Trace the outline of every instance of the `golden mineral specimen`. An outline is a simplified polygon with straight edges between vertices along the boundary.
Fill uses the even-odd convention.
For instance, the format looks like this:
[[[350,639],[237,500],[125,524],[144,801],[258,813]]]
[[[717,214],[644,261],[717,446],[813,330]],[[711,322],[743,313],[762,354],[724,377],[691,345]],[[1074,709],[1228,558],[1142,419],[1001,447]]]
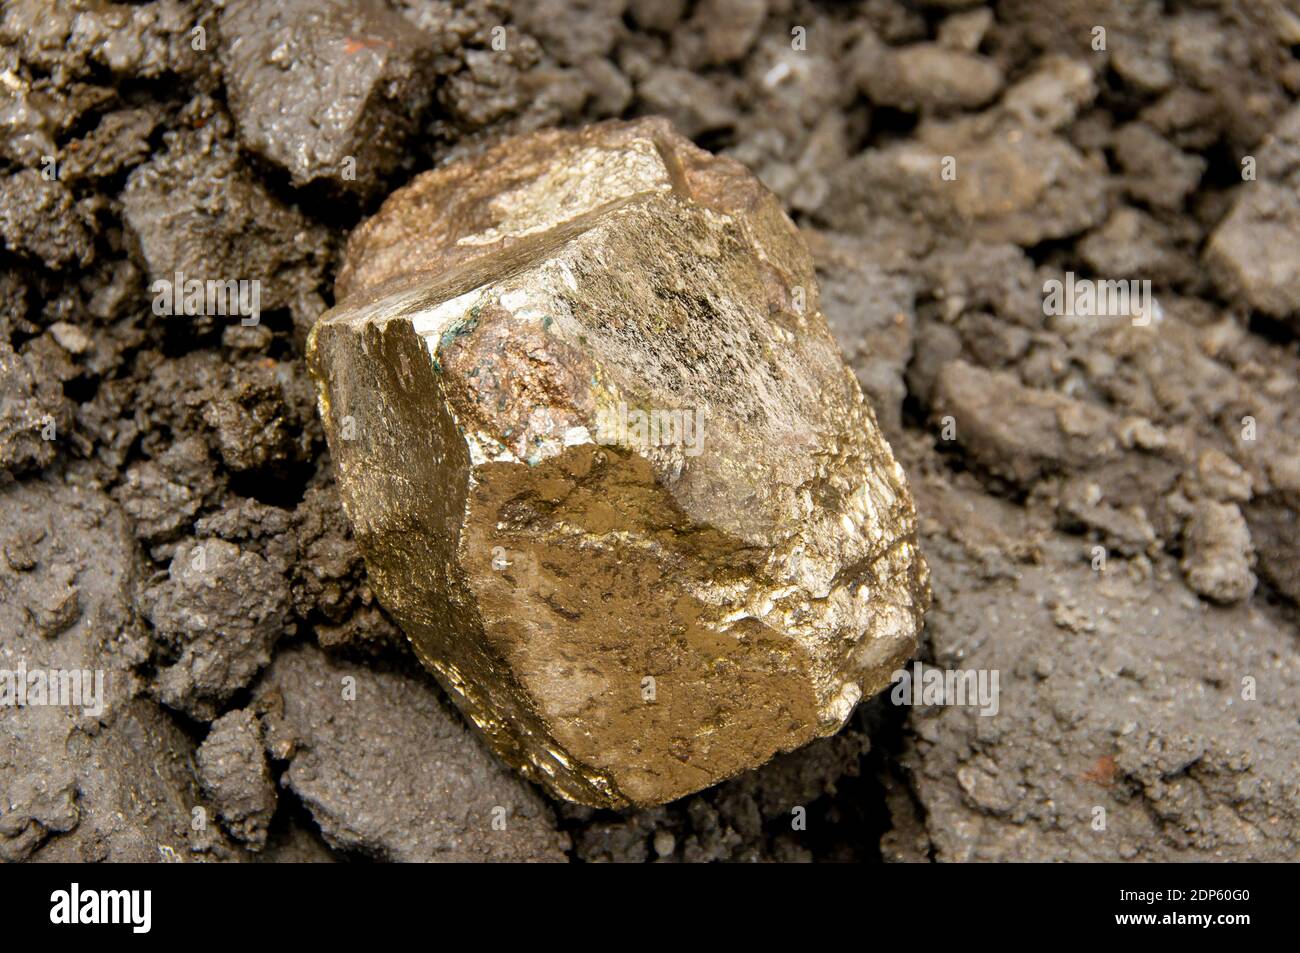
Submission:
[[[342,497],[379,598],[408,634],[418,655],[502,758],[561,797],[593,806],[654,805],[687,795],[841,727],[859,699],[877,693],[912,652],[928,597],[928,572],[916,545],[914,508],[905,479],[826,326],[806,246],[776,200],[742,165],[702,152],[658,119],[527,134],[423,176],[397,192],[352,236],[337,287],[339,303],[316,324],[308,350]]]

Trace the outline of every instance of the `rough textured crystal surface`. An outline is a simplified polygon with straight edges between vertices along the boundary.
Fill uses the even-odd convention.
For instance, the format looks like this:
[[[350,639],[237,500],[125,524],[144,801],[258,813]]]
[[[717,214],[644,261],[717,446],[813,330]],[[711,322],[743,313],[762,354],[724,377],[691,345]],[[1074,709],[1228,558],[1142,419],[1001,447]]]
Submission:
[[[808,250],[775,198],[742,166],[699,150],[658,119],[524,135],[419,177],[353,234],[337,287],[338,305],[321,318],[311,335],[310,360],[343,500],[379,598],[408,634],[418,655],[502,758],[561,797],[596,806],[654,805],[688,794],[840,728],[859,700],[879,691],[913,651],[928,596],[928,573],[916,546],[914,508],[904,475],[825,325]]]

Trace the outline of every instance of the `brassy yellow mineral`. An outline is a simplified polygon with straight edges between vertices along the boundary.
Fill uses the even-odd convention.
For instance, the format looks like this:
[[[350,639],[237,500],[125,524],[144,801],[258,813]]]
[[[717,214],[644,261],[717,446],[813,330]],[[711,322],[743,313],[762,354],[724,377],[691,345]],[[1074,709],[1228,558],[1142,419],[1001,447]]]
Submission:
[[[928,573],[917,547],[914,506],[903,473],[825,325],[808,249],[774,197],[738,163],[702,152],[658,119],[527,134],[414,180],[353,234],[336,289],[339,303],[314,327],[309,356],[343,500],[379,598],[407,633],[418,655],[503,759],[562,798],[597,806],[653,805],[684,796],[840,728],[859,700],[878,692],[913,651],[928,598]]]

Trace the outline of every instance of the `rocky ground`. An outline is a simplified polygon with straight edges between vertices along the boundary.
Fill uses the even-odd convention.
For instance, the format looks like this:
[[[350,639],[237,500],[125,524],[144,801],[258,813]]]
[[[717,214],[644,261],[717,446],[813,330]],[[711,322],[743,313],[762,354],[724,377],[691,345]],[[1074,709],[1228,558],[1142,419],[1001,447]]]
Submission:
[[[1300,401],[1300,6],[1290,0],[867,0],[854,4],[789,0],[227,0],[223,3],[7,0],[0,18],[0,666],[106,671],[102,709],[0,706],[0,858],[46,860],[1281,860],[1300,857]],[[999,711],[864,701],[848,730],[664,809],[621,815],[552,803],[498,764],[442,698],[374,599],[340,508],[302,354],[305,331],[331,301],[343,240],[397,183],[513,131],[641,114],[664,114],[697,143],[745,162],[780,196],[815,250],[827,316],[912,480],[935,590],[921,657],[935,667],[999,672]],[[1044,315],[1044,287],[1070,273],[1086,279],[1149,279],[1157,304],[1141,319]],[[176,274],[261,282],[260,319],[158,314],[152,283]]]

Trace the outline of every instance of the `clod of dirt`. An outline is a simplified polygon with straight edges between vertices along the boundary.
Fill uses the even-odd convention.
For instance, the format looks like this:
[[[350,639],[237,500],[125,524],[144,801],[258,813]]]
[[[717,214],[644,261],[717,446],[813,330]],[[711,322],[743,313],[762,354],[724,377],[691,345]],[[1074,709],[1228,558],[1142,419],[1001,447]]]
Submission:
[[[1300,246],[1300,141],[1300,105],[1283,115],[1255,155],[1245,155],[1240,169],[1244,181],[1234,189],[1236,199],[1228,215],[1217,225],[1205,249],[1205,261],[1223,292],[1239,303],[1278,318],[1300,321],[1300,261],[1294,250]]]
[[[1229,215],[1214,232],[1205,253],[1206,264],[1226,294],[1245,305],[1279,318],[1289,318],[1300,313],[1300,256],[1294,252],[1300,245],[1300,197],[1293,186],[1260,181],[1239,186],[1242,192]]]
[[[94,221],[90,212],[75,201],[72,192],[62,182],[47,179],[34,168],[0,177],[0,235],[7,250],[37,259],[53,270],[87,265],[93,254]]]
[[[694,68],[702,66],[720,66],[742,60],[754,44],[768,14],[769,0],[700,0],[689,19],[677,35],[679,55],[682,61]]]
[[[331,658],[310,645],[282,649],[257,687],[258,706],[265,710],[266,742],[273,759],[288,762],[282,782],[304,802],[330,846],[380,859],[400,861],[564,861],[569,839],[556,830],[551,810],[536,792],[493,757],[480,740],[443,707],[431,681],[424,675],[377,669]]]
[[[1003,84],[1002,71],[995,62],[984,56],[936,43],[920,43],[897,48],[887,47],[874,34],[866,33],[850,53],[849,69],[862,91],[875,103],[914,111],[973,109],[987,104],[1001,91]]]
[[[818,214],[837,229],[865,232],[881,227],[876,219],[908,220],[920,214],[939,234],[959,231],[990,243],[1007,241],[1026,246],[1079,233],[1104,220],[1107,208],[1104,171],[1098,158],[1084,156],[1071,143],[1037,126],[1025,126],[991,113],[952,122],[928,122],[918,128],[916,139],[865,152],[839,168]]]
[[[943,366],[937,379],[931,412],[942,427],[945,418],[952,418],[953,435],[971,456],[994,475],[1027,487],[1046,473],[1089,466],[1113,456],[1117,452],[1116,421],[1102,409],[1058,394],[1024,387],[1008,375],[993,373],[958,360]]]
[[[62,181],[73,183],[87,179],[102,179],[118,175],[125,169],[135,167],[150,156],[149,138],[158,124],[158,115],[149,109],[124,109],[105,114],[94,128],[83,137],[68,143],[59,174]]]
[[[277,803],[276,791],[268,768],[260,723],[252,711],[241,708],[213,721],[207,736],[197,749],[196,764],[200,785],[219,813],[223,825],[230,835],[254,850],[262,850],[266,845],[269,825]]]
[[[216,475],[205,443],[200,437],[190,436],[172,443],[156,459],[139,461],[130,465],[124,474],[125,480],[115,489],[115,496],[133,520],[136,534],[146,543],[172,537],[191,525],[203,506],[215,502],[225,488],[225,482]]]
[[[41,859],[73,861],[152,861],[189,856],[191,850],[229,859],[236,854],[218,833],[191,829],[192,809],[202,803],[188,766],[194,747],[157,707],[136,695],[141,686],[132,669],[148,655],[147,641],[134,620],[133,595],[139,560],[125,517],[112,501],[90,488],[26,481],[0,490],[3,557],[0,561],[0,670],[0,858],[17,861],[41,847]],[[17,676],[60,670],[42,704],[29,683],[24,705],[15,696]],[[57,625],[43,626],[51,595],[56,598]]]
[[[272,646],[283,633],[289,610],[289,590],[283,572],[258,553],[221,539],[193,539],[177,547],[165,579],[144,586],[139,596],[140,609],[152,626],[154,638],[161,648],[155,690],[162,703],[204,720],[211,720],[236,691],[245,686],[270,660]]]
[[[1192,589],[1217,603],[1230,604],[1246,599],[1254,592],[1257,581],[1252,569],[1255,561],[1250,532],[1244,517],[1236,504],[1202,500],[1197,503],[1185,531],[1184,545],[1186,554],[1182,561],[1182,568]]]
[[[323,179],[343,189],[369,191],[405,158],[404,141],[417,127],[421,114],[432,99],[436,38],[427,36],[379,0],[230,0],[220,12],[220,56],[232,111],[243,147],[285,168],[296,186]]]
[[[1145,122],[1131,122],[1120,128],[1115,134],[1113,145],[1117,160],[1127,175],[1126,190],[1138,202],[1157,209],[1177,210],[1198,186],[1207,166],[1206,159],[1180,150]]]
[[[727,84],[682,69],[664,67],[653,69],[638,86],[637,93],[655,114],[667,117],[686,136],[695,137],[731,127],[735,124],[737,118]]]
[[[208,308],[197,314],[177,313],[174,300],[178,272],[183,282],[257,282],[258,306],[262,313],[288,307],[297,321],[309,325],[324,307],[318,293],[324,264],[320,250],[328,245],[324,230],[296,209],[285,205],[251,176],[229,138],[229,118],[198,102],[192,106],[203,128],[168,133],[168,149],[133,171],[121,196],[124,218],[136,237],[147,269],[152,300],[162,309],[170,308],[170,320],[192,322],[199,334],[214,326],[215,318]],[[237,314],[223,320],[236,323],[251,315]],[[158,285],[159,280],[167,283],[167,297]]]
[[[58,439],[69,430],[72,420],[71,407],[57,378],[43,371],[39,362],[28,355],[15,353],[8,343],[0,341],[0,473],[20,474],[48,466],[58,454]]]

